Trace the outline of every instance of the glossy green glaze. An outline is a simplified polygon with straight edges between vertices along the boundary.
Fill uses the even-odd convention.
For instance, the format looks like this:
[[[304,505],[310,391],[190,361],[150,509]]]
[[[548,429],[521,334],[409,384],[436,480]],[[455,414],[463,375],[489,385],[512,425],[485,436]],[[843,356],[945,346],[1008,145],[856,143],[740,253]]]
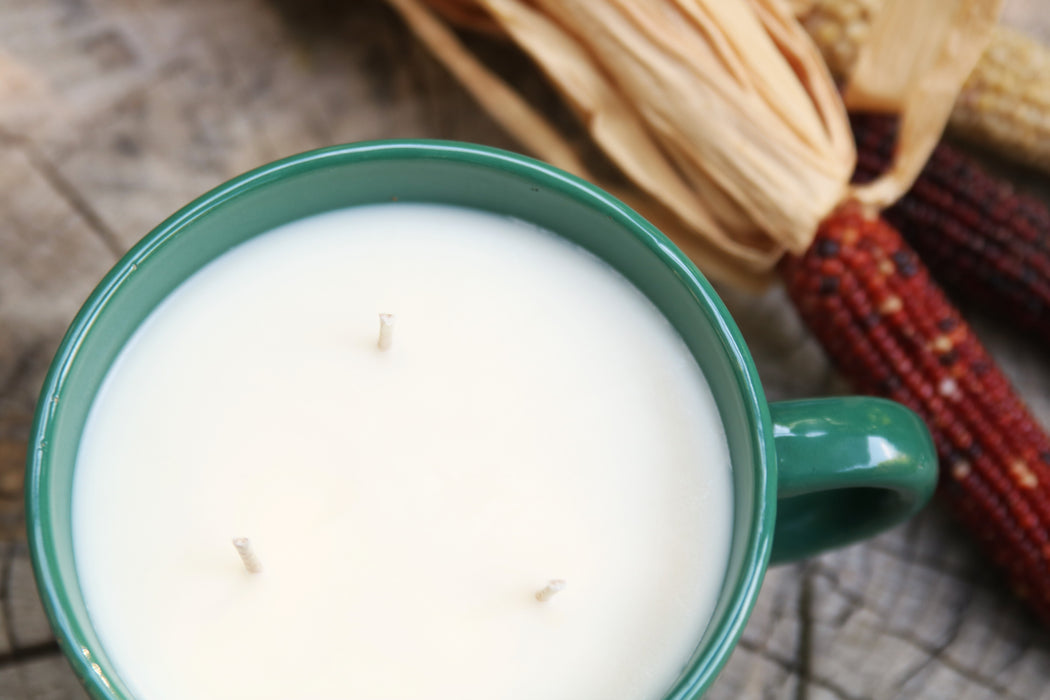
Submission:
[[[931,437],[918,416],[900,404],[882,399],[852,397],[775,403],[771,405],[778,466],[778,499],[772,563],[795,559],[866,538],[899,523],[916,513],[931,497],[937,481],[937,463]]]
[[[108,368],[127,339],[152,309],[188,276],[233,246],[283,223],[315,213],[367,203],[398,201],[440,202],[491,211],[523,219],[552,230],[603,258],[646,294],[678,330],[704,372],[720,408],[731,453],[734,483],[734,518],[731,553],[719,602],[708,628],[698,631],[697,651],[668,695],[668,700],[695,699],[709,686],[737,641],[757,595],[771,549],[776,506],[777,472],[773,421],[741,335],[715,293],[693,264],[653,227],[621,203],[591,185],[544,164],[511,153],[468,144],[428,141],[392,141],[339,146],[298,155],[254,170],[200,197],[152,231],[115,266],[86,301],[60,346],[41,393],[28,460],[26,503],[30,547],[40,592],[59,641],[89,693],[96,699],[131,700],[128,693],[96,638],[77,583],[70,522],[71,489],[78,443],[90,406]],[[819,478],[808,479],[795,466],[799,448],[787,448],[780,465],[805,490],[827,487],[836,476],[828,458]],[[796,518],[798,526],[791,536],[802,552],[840,541],[819,530],[806,531],[804,519]],[[922,431],[914,419],[906,419],[897,445],[905,446],[904,433]],[[917,489],[907,510],[918,507],[928,489]],[[804,425],[804,410],[799,414],[779,425]],[[831,455],[829,435],[819,450]],[[916,463],[927,464],[933,456],[919,455]],[[870,422],[854,430],[856,435],[871,427]],[[828,412],[817,406],[815,421]],[[842,483],[857,485],[847,473]]]

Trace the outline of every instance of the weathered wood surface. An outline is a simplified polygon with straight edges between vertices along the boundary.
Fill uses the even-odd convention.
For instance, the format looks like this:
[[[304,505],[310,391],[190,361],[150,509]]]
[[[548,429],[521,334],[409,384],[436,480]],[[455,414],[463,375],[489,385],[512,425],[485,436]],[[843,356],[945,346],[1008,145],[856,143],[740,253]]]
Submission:
[[[56,647],[35,594],[22,527],[21,470],[31,412],[51,354],[82,299],[118,256],[160,220],[196,195],[245,169],[303,149],[352,140],[416,136],[462,139],[515,148],[380,2],[272,0],[3,0],[0,11],[0,699],[84,698]],[[770,572],[754,613],[737,650],[709,696],[713,698],[1050,698],[1050,634],[1036,626],[945,514],[934,506],[910,524],[867,543]],[[843,389],[777,289],[757,298],[726,291],[727,299],[752,347],[772,399],[835,393]],[[1044,422],[1050,425],[1050,366],[1044,350],[978,318],[978,325]],[[481,49],[539,100],[550,103],[540,80],[521,59],[496,45]],[[1017,1],[1008,6],[1008,20],[1050,38],[1050,25],[1042,0]],[[1048,192],[1046,181],[1020,173]]]

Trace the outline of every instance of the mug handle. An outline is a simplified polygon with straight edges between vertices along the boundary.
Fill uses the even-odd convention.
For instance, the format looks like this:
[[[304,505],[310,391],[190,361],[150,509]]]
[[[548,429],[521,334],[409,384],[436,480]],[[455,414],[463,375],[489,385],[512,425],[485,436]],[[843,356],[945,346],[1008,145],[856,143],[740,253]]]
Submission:
[[[770,403],[778,472],[777,512],[771,563],[787,562],[870,537],[911,517],[927,503],[937,485],[937,457],[930,434],[920,417],[898,402],[868,397],[842,397]]]

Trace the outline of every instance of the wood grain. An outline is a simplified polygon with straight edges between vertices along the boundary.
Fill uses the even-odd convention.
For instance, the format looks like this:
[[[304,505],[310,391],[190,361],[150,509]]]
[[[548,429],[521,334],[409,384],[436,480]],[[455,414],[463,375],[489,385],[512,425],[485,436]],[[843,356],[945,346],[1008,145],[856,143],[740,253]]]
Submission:
[[[14,700],[84,698],[54,643],[34,588],[22,527],[22,464],[33,406],[51,354],[80,303],[116,258],[158,222],[195,196],[248,168],[304,149],[353,140],[419,136],[469,140],[512,149],[516,148],[414,40],[384,3],[276,0],[8,0],[0,5],[0,697]],[[866,543],[771,571],[738,648],[709,695],[713,698],[857,699],[862,698],[1050,698],[1050,634],[1035,626],[945,514],[934,505],[908,525]],[[774,399],[839,393],[845,389],[794,315],[779,289],[758,297],[721,289],[752,348],[768,393]],[[1044,351],[986,318],[975,323],[1044,423],[1050,423],[1050,367]],[[478,49],[563,125],[572,122],[526,61],[502,47],[475,40]],[[1014,1],[1007,10],[1010,20],[1050,35],[1040,0]],[[1020,170],[1020,174],[1045,191],[1048,183]]]

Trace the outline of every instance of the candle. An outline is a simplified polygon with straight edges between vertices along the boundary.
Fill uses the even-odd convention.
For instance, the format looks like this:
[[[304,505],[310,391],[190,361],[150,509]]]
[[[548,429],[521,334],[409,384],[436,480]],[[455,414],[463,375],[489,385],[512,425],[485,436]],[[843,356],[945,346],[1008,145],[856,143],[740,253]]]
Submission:
[[[550,233],[514,219],[454,207],[400,203],[343,209],[297,221],[259,236],[218,258],[177,289],[137,331],[115,362],[92,406],[77,455],[72,514],[77,574],[98,639],[126,683],[141,699],[435,699],[658,700],[671,686],[696,648],[719,594],[728,558],[732,510],[730,460],[717,408],[698,366],[670,324],[643,295],[597,258]],[[250,576],[229,541],[246,534],[265,567]],[[396,312],[396,339],[387,351],[377,350],[376,314]]]

